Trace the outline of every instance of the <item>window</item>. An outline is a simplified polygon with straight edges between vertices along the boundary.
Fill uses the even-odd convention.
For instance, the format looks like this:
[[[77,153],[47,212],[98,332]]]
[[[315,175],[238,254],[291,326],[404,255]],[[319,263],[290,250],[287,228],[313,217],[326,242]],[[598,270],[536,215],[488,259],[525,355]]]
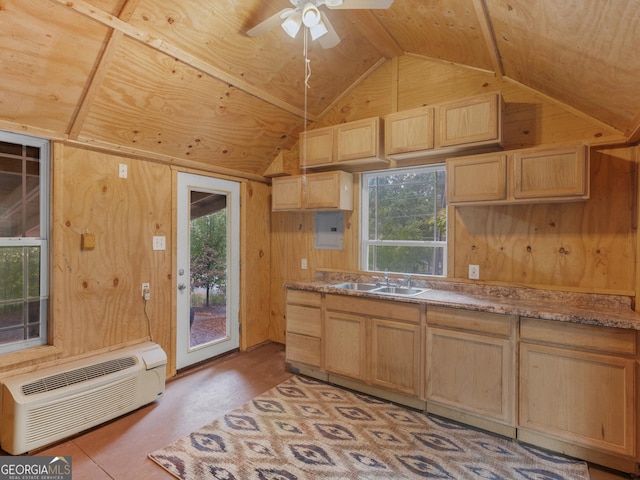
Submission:
[[[0,354],[47,343],[48,275],[49,197],[49,141],[21,135],[0,132]]]
[[[447,246],[446,241],[447,223],[445,181],[445,165],[436,165],[424,167],[365,173],[362,178],[361,205],[362,214],[361,233],[362,242],[361,265],[364,270],[407,273],[441,276],[446,275]]]

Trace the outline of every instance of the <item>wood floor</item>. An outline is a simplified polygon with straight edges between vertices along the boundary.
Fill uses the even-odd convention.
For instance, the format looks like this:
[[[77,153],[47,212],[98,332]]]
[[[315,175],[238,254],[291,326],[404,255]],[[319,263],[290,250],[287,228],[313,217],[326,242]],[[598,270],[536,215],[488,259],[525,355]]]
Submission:
[[[165,397],[159,401],[70,440],[37,453],[41,455],[72,455],[73,480],[105,480],[109,479],[126,480],[167,480],[175,478],[147,458],[147,454],[168,444],[246,402],[292,376],[285,370],[284,346],[274,343],[269,343],[246,352],[234,353],[182,374],[167,383]],[[618,480],[627,477],[591,467],[590,472],[592,480]]]

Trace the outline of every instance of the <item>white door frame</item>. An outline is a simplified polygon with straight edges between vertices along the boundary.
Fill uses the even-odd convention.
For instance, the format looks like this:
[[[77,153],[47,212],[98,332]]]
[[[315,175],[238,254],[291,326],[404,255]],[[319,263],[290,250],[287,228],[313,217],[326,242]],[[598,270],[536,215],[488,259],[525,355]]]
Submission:
[[[176,328],[176,367],[179,369],[208,359],[239,347],[240,238],[240,183],[232,181],[188,173],[177,172],[177,249]],[[227,337],[202,346],[190,347],[190,298],[191,294],[190,281],[190,197],[193,190],[227,195],[227,286],[226,290],[227,300]]]

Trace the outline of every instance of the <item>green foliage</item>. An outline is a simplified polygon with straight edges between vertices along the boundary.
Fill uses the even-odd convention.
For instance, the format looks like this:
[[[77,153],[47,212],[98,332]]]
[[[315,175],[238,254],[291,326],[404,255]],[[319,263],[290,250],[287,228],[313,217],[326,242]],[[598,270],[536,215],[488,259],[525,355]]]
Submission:
[[[368,255],[368,268],[372,270],[443,275],[444,249],[446,245],[446,204],[444,167],[426,167],[391,173],[382,173],[368,178],[369,208],[368,239],[378,245],[370,245]]]
[[[215,290],[215,296],[219,296],[226,286],[227,218],[226,209],[200,217],[191,221],[190,241],[191,271],[191,282],[192,288],[206,288],[206,305],[210,304],[211,293]]]

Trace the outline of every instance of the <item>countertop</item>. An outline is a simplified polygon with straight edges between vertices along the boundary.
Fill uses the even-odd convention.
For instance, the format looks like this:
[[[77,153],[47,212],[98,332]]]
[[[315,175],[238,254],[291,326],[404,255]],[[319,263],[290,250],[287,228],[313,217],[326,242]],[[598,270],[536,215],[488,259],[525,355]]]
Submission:
[[[631,307],[631,298],[623,296],[540,290],[520,287],[502,287],[478,286],[445,282],[414,282],[416,287],[429,288],[426,292],[410,297],[386,295],[336,288],[335,284],[346,281],[359,281],[370,282],[370,279],[324,275],[325,278],[310,282],[301,282],[287,283],[286,288],[379,299],[383,300],[457,308],[574,323],[636,330],[640,330],[640,316]]]

